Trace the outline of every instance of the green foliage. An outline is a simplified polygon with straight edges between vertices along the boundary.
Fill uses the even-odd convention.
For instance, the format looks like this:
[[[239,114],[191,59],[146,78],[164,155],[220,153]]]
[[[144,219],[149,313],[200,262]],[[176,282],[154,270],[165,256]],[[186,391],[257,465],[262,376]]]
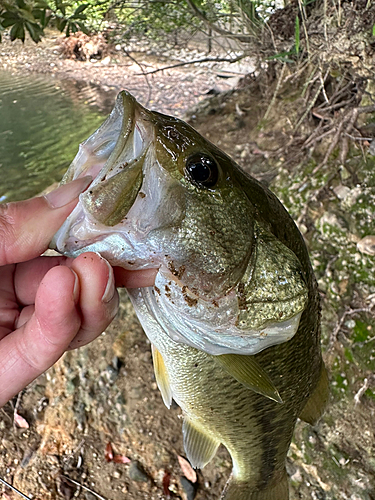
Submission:
[[[289,63],[295,63],[295,59],[293,58],[296,54],[295,47],[293,47],[292,50],[288,51],[284,51],[276,54],[265,59],[268,60],[278,60],[282,62]]]
[[[81,3],[74,9],[74,2],[70,1],[64,2],[61,0],[48,1],[44,0],[9,0],[1,3],[0,8],[0,42],[1,40],[1,32],[10,27],[10,37],[12,41],[16,39],[25,40],[25,33],[28,32],[33,41],[38,43],[44,34],[44,29],[50,24],[54,24],[61,32],[65,31],[67,36],[71,32],[75,32],[79,30],[87,32],[84,22],[87,19],[84,13],[89,4],[85,3]]]
[[[3,2],[0,8],[0,32],[7,28],[11,28],[10,33],[11,40],[20,39],[24,42],[25,36],[25,31],[27,30],[33,40],[36,42],[40,41],[43,31],[45,20],[45,15],[43,15],[48,7],[44,0],[37,0],[32,2],[28,2],[23,0],[14,0],[16,1]]]
[[[89,5],[88,3],[81,3],[74,9],[74,2],[64,2],[61,0],[55,0],[54,22],[58,30],[65,33],[68,37],[70,33],[74,33],[80,30],[85,33],[88,33],[88,30],[84,22],[87,18],[86,14],[83,13]]]
[[[127,36],[134,35],[145,35],[155,39],[161,38],[166,34],[172,34],[177,33],[182,27],[186,27],[190,31],[194,31],[199,22],[194,16],[185,3],[177,0],[173,0],[170,2],[154,2],[144,1],[139,4],[139,9],[135,9],[124,6],[124,8],[120,9],[116,12],[119,22],[123,21],[127,28]]]
[[[2,30],[9,29],[11,38],[24,40],[27,32],[35,42],[39,42],[47,25],[53,26],[68,35],[79,30],[87,33],[88,29],[96,31],[107,27],[111,27],[111,32],[123,38],[136,37],[145,37],[150,39],[177,43],[198,31],[211,32],[210,23],[214,33],[217,26],[224,32],[238,34],[253,32],[254,27],[263,23],[275,7],[275,0],[194,0],[100,0],[32,0],[2,0],[0,4],[0,42]],[[203,15],[200,16],[194,11],[193,6]]]

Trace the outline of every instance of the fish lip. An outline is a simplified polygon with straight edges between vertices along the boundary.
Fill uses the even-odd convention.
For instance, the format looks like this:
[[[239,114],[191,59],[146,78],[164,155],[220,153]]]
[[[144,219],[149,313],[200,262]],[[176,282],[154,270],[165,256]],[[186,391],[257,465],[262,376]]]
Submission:
[[[62,185],[83,176],[90,175],[93,177],[93,183],[108,167],[108,163],[113,163],[114,157],[117,153],[120,136],[122,136],[122,145],[126,144],[131,132],[134,121],[135,110],[138,104],[132,96],[127,91],[122,91],[117,97],[114,107],[110,114],[100,127],[85,140],[80,144],[78,152],[70,165],[61,182]]]
[[[98,130],[87,139],[83,144],[91,140],[95,141],[100,134],[116,139],[110,154],[100,170],[93,178],[92,186],[103,181],[104,176],[107,179],[117,174],[121,169],[126,168],[132,164],[140,158],[148,147],[151,141],[149,137],[145,137],[146,133],[145,126],[141,131],[140,116],[144,108],[138,104],[132,95],[126,91],[121,91],[117,97],[115,105],[110,115]],[[111,131],[113,124],[119,117],[121,120],[121,126],[114,135]],[[127,161],[123,160],[124,152],[127,152],[133,148],[133,153]],[[130,141],[133,131],[133,142]]]
[[[85,236],[81,238],[77,234],[73,238],[69,236],[74,228],[80,224],[85,217],[90,218],[93,223],[97,222],[95,213],[91,214],[87,207],[87,201],[90,197],[90,192],[100,188],[107,181],[126,170],[137,169],[142,170],[145,157],[153,138],[151,121],[148,116],[149,112],[138,103],[130,93],[123,91],[118,94],[114,108],[108,117],[94,133],[80,145],[79,150],[63,178],[61,184],[69,182],[83,176],[90,175],[94,178],[90,185],[79,197],[79,203],[53,238],[49,247],[61,253],[75,256],[82,252],[85,247],[89,246]],[[96,239],[94,235],[90,240],[90,243]]]
[[[120,116],[123,114],[121,126],[114,148],[103,167],[94,180],[100,179],[103,174],[109,175],[108,174],[112,173],[122,153],[127,147],[130,136],[133,129],[136,129],[135,111],[137,104],[133,97],[127,91],[122,91],[118,96],[116,100],[115,106],[110,116],[119,112]],[[106,125],[107,121],[103,124]]]

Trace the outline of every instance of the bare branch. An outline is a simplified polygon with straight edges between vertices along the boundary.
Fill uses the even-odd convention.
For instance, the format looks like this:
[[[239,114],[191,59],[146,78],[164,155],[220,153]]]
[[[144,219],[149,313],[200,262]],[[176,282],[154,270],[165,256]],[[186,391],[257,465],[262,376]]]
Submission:
[[[274,105],[283,80],[284,73],[286,65],[286,63],[284,62],[279,76],[275,90],[272,98],[263,117],[263,120],[266,120],[268,116],[271,109]]]
[[[147,76],[151,72],[146,72],[143,68],[142,64],[140,63],[132,56],[130,54],[128,51],[125,51],[125,52],[130,59],[138,65],[142,72],[141,74],[144,76],[149,90],[147,101],[146,100],[145,106],[147,107],[148,104],[151,98],[152,90],[152,89],[151,85]]]
[[[369,305],[371,306],[361,308],[351,309],[350,307],[346,309],[339,320],[336,325],[336,327],[330,336],[327,348],[327,352],[329,352],[333,349],[334,345],[337,340],[341,327],[342,327],[347,316],[351,316],[359,313],[363,313],[371,314],[373,306]]]

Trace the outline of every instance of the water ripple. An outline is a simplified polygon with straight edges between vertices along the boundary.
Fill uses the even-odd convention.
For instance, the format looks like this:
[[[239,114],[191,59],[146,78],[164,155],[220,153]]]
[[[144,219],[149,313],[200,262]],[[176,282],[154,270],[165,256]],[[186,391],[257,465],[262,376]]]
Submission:
[[[0,201],[5,201],[23,199],[35,195],[52,183],[59,180],[77,151],[79,143],[91,134],[103,121],[105,114],[96,107],[98,89],[91,86],[73,81],[58,82],[51,78],[42,77],[13,75],[5,71],[0,71]]]

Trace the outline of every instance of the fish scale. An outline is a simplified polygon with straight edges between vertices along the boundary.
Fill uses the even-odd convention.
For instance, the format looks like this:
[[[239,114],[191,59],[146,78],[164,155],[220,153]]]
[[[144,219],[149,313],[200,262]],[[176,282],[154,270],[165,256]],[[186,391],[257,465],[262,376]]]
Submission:
[[[146,110],[128,92],[121,92],[109,118],[81,147],[64,178],[63,183],[86,174],[95,177],[87,192],[80,195],[80,201],[53,239],[51,246],[66,255],[74,257],[86,251],[97,251],[112,264],[133,270],[156,268],[155,286],[128,291],[138,317],[152,345],[155,376],[165,404],[170,407],[173,398],[181,408],[184,416],[182,429],[186,454],[193,467],[203,468],[214,456],[220,443],[228,449],[233,463],[233,471],[222,494],[222,500],[289,500],[285,462],[297,417],[314,424],[321,415],[328,397],[328,381],[321,355],[319,295],[303,237],[279,200],[263,185],[242,171],[237,164],[187,124],[177,119]]]

